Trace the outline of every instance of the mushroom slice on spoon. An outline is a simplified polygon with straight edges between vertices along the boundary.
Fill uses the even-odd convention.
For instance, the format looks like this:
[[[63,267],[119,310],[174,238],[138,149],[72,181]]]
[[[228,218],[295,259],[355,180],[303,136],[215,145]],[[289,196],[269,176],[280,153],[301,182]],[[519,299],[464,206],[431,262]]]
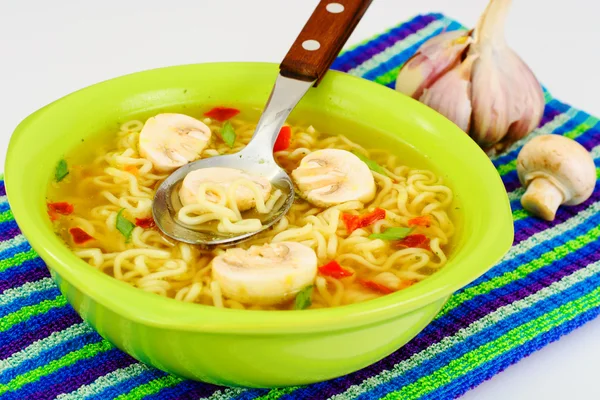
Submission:
[[[245,211],[255,207],[256,203],[257,194],[260,194],[265,202],[271,196],[272,186],[268,179],[264,177],[249,174],[239,169],[222,167],[212,167],[195,170],[187,174],[182,183],[179,193],[179,197],[183,206],[196,203],[198,191],[201,185],[206,184],[215,184],[227,190],[236,182],[241,182],[235,189],[235,200],[239,211]],[[242,183],[245,181],[254,183],[256,189],[260,192],[257,193],[248,186]],[[206,197],[211,200],[210,196]]]

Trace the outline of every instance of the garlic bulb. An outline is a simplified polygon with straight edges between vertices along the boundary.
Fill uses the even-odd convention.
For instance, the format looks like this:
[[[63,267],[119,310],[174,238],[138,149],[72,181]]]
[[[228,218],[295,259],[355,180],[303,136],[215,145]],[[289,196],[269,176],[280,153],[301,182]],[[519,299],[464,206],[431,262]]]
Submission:
[[[459,63],[461,57],[464,53],[471,41],[469,36],[470,32],[458,31],[451,31],[442,33],[426,41],[419,49],[404,65],[399,72],[395,89],[416,99],[420,97],[424,89],[430,86],[441,76]]]
[[[507,46],[504,36],[504,27],[511,0],[491,0],[473,31],[446,32],[425,42],[411,59],[401,68],[396,81],[396,90],[417,99],[445,116],[466,132],[488,153],[499,152],[528,134],[537,127],[542,117],[545,103],[541,86],[533,73],[512,49]]]
[[[470,79],[472,66],[477,56],[469,55],[467,59],[442,76],[428,88],[424,89],[419,101],[429,106],[437,111],[451,120],[463,130],[468,133],[470,127],[472,107],[471,102],[471,84]]]

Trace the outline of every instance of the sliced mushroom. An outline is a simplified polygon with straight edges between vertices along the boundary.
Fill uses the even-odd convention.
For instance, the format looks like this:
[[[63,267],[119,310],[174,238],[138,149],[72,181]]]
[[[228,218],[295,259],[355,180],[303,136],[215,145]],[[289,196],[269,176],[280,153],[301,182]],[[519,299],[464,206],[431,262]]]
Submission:
[[[321,207],[328,207],[350,201],[359,201],[366,203],[372,200],[376,193],[376,185],[372,174],[368,166],[355,155],[348,151],[336,149],[324,149],[312,152],[303,158],[298,168],[292,171],[292,176],[300,192],[300,196],[312,204]]]
[[[527,189],[521,200],[522,207],[531,213],[545,220],[552,221],[560,205],[577,205],[587,200],[593,192],[596,181],[596,169],[590,153],[582,146],[574,140],[558,135],[540,135],[528,142],[521,150],[517,159],[517,170],[520,182]]]
[[[186,115],[181,114],[165,113],[149,118],[144,125],[139,137],[139,151],[141,156],[149,160],[157,170],[168,172],[197,159],[208,143],[211,137],[211,132],[209,127],[200,121]]]
[[[252,246],[247,250],[239,248],[228,248],[223,255],[215,257],[212,262],[212,269],[213,277],[219,284],[224,295],[229,298],[245,304],[262,305],[270,305],[279,304],[295,297],[298,292],[308,285],[313,284],[317,271],[317,258],[315,252],[308,246],[295,242],[281,242],[258,246]]]
[[[251,175],[239,169],[219,167],[214,167],[210,168],[204,168],[193,171],[187,174],[178,193],[183,206],[187,205],[197,203],[197,196],[200,185],[206,183],[211,183],[220,186],[227,192],[231,184],[242,179],[248,180],[255,183],[264,197],[265,201],[270,197],[272,187],[268,179],[258,176]],[[236,204],[240,211],[245,211],[255,207],[256,203],[256,196],[252,189],[244,185],[238,185],[235,191]],[[219,200],[215,194],[211,193],[207,193],[207,199],[216,202]]]

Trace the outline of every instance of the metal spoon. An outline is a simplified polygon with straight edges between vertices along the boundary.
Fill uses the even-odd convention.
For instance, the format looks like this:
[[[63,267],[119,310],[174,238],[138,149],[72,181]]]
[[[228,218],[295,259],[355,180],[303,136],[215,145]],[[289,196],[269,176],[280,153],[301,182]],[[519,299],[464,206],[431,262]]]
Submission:
[[[289,176],[274,160],[273,149],[278,133],[291,112],[309,89],[321,80],[368,7],[372,0],[322,0],[318,5],[284,59],[280,66],[280,71],[251,141],[244,149],[237,153],[198,160],[180,167],[165,179],[159,187],[155,195],[153,205],[153,216],[157,225],[164,234],[179,241],[209,247],[220,245],[229,245],[241,242],[269,228],[288,212],[294,200],[294,186]],[[239,169],[253,175],[266,177],[274,187],[282,191],[283,195],[268,215],[260,216],[262,226],[261,230],[240,234],[221,233],[215,230],[198,229],[186,226],[175,218],[178,204],[177,188],[188,173],[197,169],[210,167],[225,167]]]

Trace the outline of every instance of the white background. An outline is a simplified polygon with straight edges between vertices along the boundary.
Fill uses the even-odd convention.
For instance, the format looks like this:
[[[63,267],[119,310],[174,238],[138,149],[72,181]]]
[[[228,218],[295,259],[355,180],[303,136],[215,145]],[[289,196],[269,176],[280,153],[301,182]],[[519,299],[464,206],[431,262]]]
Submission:
[[[3,163],[10,134],[18,123],[31,112],[70,92],[102,80],[145,69],[178,64],[217,61],[280,61],[316,5],[318,0],[111,0],[92,1],[61,0],[0,0],[0,159]],[[555,97],[600,117],[600,43],[599,2],[590,0],[515,0],[510,14],[507,39]],[[508,369],[466,395],[464,399],[600,399],[600,320],[596,320]],[[473,25],[488,0],[375,0],[348,42],[352,44],[370,37],[419,13],[441,12],[469,26]]]

